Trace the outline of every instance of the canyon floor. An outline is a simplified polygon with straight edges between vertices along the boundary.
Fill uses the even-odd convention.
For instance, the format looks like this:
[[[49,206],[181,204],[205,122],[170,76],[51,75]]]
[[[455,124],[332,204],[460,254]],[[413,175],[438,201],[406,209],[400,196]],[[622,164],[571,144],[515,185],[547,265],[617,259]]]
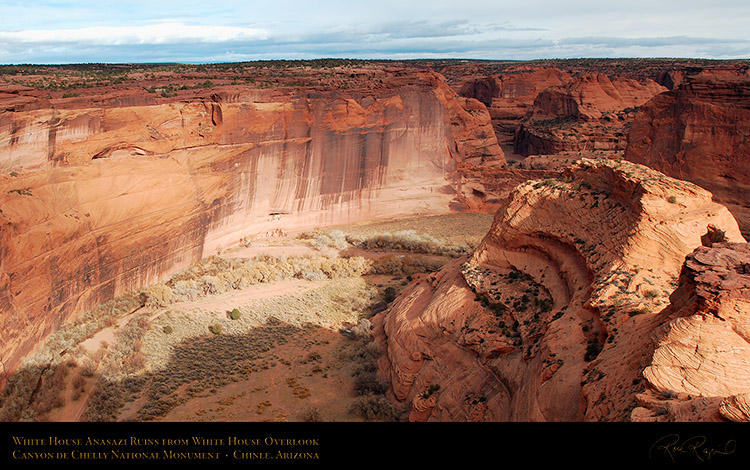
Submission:
[[[383,395],[388,387],[375,377],[376,360],[382,353],[372,339],[368,326],[357,331],[357,323],[383,308],[419,271],[434,271],[454,258],[441,254],[412,252],[385,242],[381,248],[356,247],[343,240],[380,240],[392,234],[454,246],[475,245],[490,226],[492,215],[464,213],[373,222],[257,238],[222,252],[216,259],[253,263],[253,259],[278,263],[288,259],[361,259],[380,268],[336,279],[308,273],[307,278],[289,277],[208,294],[200,293],[187,300],[145,302],[144,306],[121,308],[110,305],[106,318],[93,328],[85,315],[71,324],[65,335],[71,346],[62,357],[50,360],[44,346],[29,362],[29,367],[47,367],[43,380],[33,386],[35,390],[19,418],[40,421],[234,421],[257,422],[282,421],[398,421],[400,417]],[[140,297],[152,295],[159,290],[150,285]]]

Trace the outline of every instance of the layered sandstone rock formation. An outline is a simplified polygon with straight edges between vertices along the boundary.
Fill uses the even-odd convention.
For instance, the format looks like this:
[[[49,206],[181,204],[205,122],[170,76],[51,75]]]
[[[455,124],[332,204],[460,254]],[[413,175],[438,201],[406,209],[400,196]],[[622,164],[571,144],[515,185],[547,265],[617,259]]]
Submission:
[[[713,202],[710,193],[698,187],[624,161],[586,160],[566,171],[565,178],[533,181],[520,185],[498,212],[490,232],[470,259],[456,261],[438,273],[421,278],[403,291],[390,309],[376,317],[377,336],[387,353],[380,365],[393,385],[393,399],[409,410],[410,420],[563,421],[629,420],[634,409],[644,408],[643,397],[669,385],[681,363],[662,353],[658,341],[671,345],[675,340],[662,330],[697,311],[678,312],[671,305],[686,256],[710,238],[744,243],[736,222],[726,208]],[[723,382],[734,384],[722,392],[737,396],[726,403],[727,409],[743,409],[740,383],[748,384],[747,368],[741,369],[745,353],[740,351],[730,366],[695,377],[696,383]],[[724,336],[688,332],[692,341],[706,340],[705,349],[720,350]],[[731,317],[742,327],[747,310]],[[706,319],[712,328],[732,328],[718,325],[719,320]],[[748,337],[739,332],[733,336],[738,344]]]
[[[260,89],[229,85],[160,95],[135,87],[108,90],[107,94],[48,100],[45,92],[10,85],[2,96],[5,112],[0,119],[0,352],[8,369],[66,319],[126,291],[141,287],[247,236],[263,232],[402,215],[446,212],[457,195],[458,162],[504,163],[503,155],[494,137],[486,109],[477,101],[459,97],[433,72],[366,70],[360,71],[369,87],[342,91],[325,91],[315,88]]]
[[[643,107],[630,128],[625,156],[628,160],[647,165],[674,177],[691,181],[711,191],[717,200],[728,207],[737,219],[743,232],[750,233],[750,167],[747,162],[750,152],[750,74],[746,71],[730,69],[723,71],[706,71],[686,79],[676,90],[656,96]]]
[[[489,110],[500,145],[512,147],[514,134],[520,122],[534,103],[535,98],[544,90],[550,87],[563,85],[572,79],[572,75],[555,67],[539,67],[520,66],[507,68],[503,73],[477,77],[456,86],[462,96],[474,98],[484,103]]]
[[[626,146],[625,133],[638,108],[658,94],[668,90],[651,79],[638,80],[622,77],[611,78],[601,73],[591,73],[576,78],[564,85],[549,87],[537,95],[523,122],[516,131],[514,142],[515,152],[525,156],[536,154],[552,154],[573,151],[591,151],[598,150],[613,151],[624,150]]]
[[[634,420],[655,421],[700,419],[706,421],[730,420],[735,421],[750,421],[750,408],[747,401],[750,396],[750,292],[750,243],[724,243],[698,248],[687,257],[680,276],[680,287],[670,296],[671,304],[664,315],[674,319],[663,326],[657,335],[656,347],[650,365],[642,372],[649,384],[650,393],[639,395],[639,407],[633,413]]]

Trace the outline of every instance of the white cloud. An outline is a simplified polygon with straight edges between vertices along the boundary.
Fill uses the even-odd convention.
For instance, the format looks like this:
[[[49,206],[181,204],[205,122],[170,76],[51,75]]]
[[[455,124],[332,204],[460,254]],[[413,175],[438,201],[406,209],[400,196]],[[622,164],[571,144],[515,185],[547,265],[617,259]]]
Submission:
[[[747,26],[750,10],[749,0],[662,0],[634,0],[616,3],[597,0],[493,0],[462,0],[458,9],[455,0],[354,0],[252,0],[224,0],[212,3],[204,0],[47,0],[43,1],[3,0],[0,22],[0,63],[41,63],[153,61],[208,61],[217,58],[313,58],[318,57],[397,58],[443,57],[448,58],[525,59],[564,57],[618,57],[635,55],[722,58],[750,57],[750,37]]]
[[[135,26],[89,27],[75,29],[47,29],[12,31],[0,31],[0,41],[10,43],[40,44],[65,43],[107,45],[175,44],[182,43],[215,43],[267,39],[269,33],[260,29],[226,26],[210,26],[190,25],[174,22]]]

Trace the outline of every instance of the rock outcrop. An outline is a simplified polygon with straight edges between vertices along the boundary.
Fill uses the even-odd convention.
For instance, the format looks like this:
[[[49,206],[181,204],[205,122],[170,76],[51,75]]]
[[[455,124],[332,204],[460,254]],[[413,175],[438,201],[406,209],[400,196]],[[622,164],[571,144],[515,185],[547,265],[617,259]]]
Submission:
[[[676,90],[656,96],[644,106],[630,127],[625,158],[654,168],[671,176],[693,182],[711,191],[718,202],[726,205],[737,219],[744,234],[750,233],[750,167],[747,163],[750,152],[750,73],[733,69],[724,71],[707,71],[687,78]]]
[[[411,420],[464,421],[626,421],[644,409],[642,396],[656,394],[660,383],[649,370],[661,368],[659,340],[671,344],[663,329],[680,320],[673,305],[686,257],[708,239],[744,243],[736,222],[726,208],[713,202],[710,193],[690,183],[675,180],[647,168],[624,161],[583,160],[558,179],[533,180],[518,186],[497,213],[491,230],[470,259],[458,260],[439,272],[414,281],[399,296],[389,310],[375,317],[375,335],[387,353],[380,366],[393,385],[393,400],[408,411]],[[740,359],[712,379],[748,383],[748,369],[739,370]],[[725,405],[728,415],[744,408],[741,386],[730,389],[735,399]],[[711,342],[701,347],[719,349],[725,337],[718,333],[699,337]],[[699,420],[697,413],[682,417]],[[694,380],[710,382],[705,375]],[[657,377],[672,377],[659,371]]]
[[[525,156],[536,154],[552,154],[573,151],[592,151],[596,150],[615,151],[625,150],[626,144],[625,134],[639,107],[658,94],[668,90],[649,78],[641,81],[623,77],[610,78],[602,73],[593,73],[581,76],[564,85],[549,87],[538,94],[524,120],[516,131],[514,142],[515,152]]]
[[[376,70],[361,71],[366,88],[327,92],[313,87],[262,89],[239,85],[193,87],[186,91],[152,93],[140,87],[112,88],[100,95],[47,100],[38,90],[17,87],[2,95],[4,112],[0,125],[0,353],[8,369],[71,316],[106,301],[123,292],[139,288],[253,234],[394,216],[445,213],[456,196],[457,164],[462,161],[501,163],[505,161],[491,129],[489,114],[480,102],[459,97],[436,73]]]
[[[664,315],[674,319],[663,326],[657,337],[653,358],[643,374],[649,385],[649,393],[639,395],[640,407],[633,412],[634,419],[645,421],[685,420],[697,418],[689,413],[692,408],[701,410],[697,417],[705,421],[727,419],[734,421],[750,421],[750,411],[747,400],[750,393],[750,291],[750,244],[722,242],[697,249],[687,257],[680,276],[680,286],[670,297],[671,303]]]

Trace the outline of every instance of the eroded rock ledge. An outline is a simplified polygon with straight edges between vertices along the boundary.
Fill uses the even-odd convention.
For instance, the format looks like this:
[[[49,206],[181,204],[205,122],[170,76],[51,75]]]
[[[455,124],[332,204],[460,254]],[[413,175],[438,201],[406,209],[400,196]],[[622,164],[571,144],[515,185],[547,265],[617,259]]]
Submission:
[[[380,365],[393,384],[393,400],[409,410],[411,420],[562,421],[628,421],[647,387],[653,395],[653,384],[645,382],[642,373],[655,362],[654,355],[663,327],[675,317],[669,296],[677,289],[685,257],[701,245],[701,237],[711,230],[720,230],[728,241],[744,242],[736,222],[726,208],[713,202],[710,193],[690,183],[672,179],[650,169],[624,161],[582,160],[559,179],[530,181],[517,187],[497,213],[493,227],[470,259],[458,260],[438,273],[414,281],[375,322],[378,339],[388,353]],[[747,381],[746,371],[726,371]]]

